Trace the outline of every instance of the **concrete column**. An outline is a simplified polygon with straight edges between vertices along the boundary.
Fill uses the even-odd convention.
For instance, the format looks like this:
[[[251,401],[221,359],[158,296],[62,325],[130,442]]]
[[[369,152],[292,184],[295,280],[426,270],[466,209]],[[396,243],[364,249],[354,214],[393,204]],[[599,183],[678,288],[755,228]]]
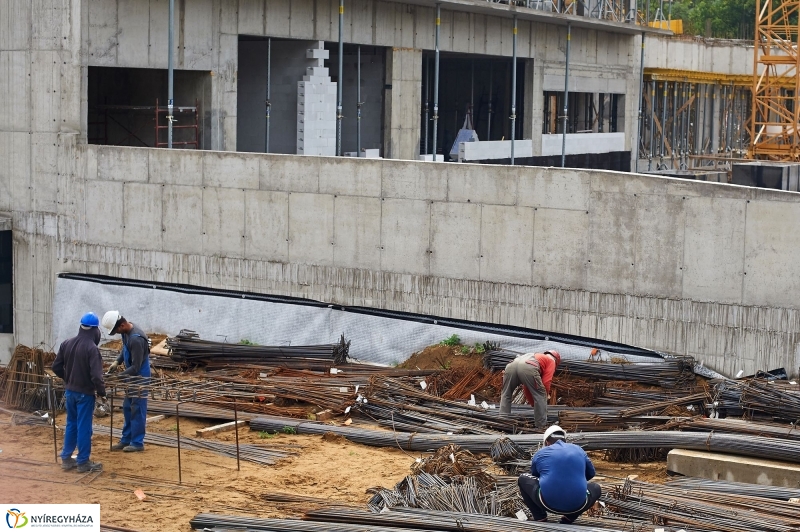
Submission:
[[[621,127],[625,133],[625,150],[631,152],[631,168],[635,168],[635,161],[633,161],[635,143],[638,142],[637,133],[637,128],[640,91],[640,69],[639,52],[641,48],[641,41],[642,37],[639,35],[629,39],[631,50],[635,50],[637,54],[629,54],[629,59],[628,63],[632,74],[626,77],[626,85],[624,103],[617,112],[621,114],[624,113],[624,118],[618,115],[618,127]]]
[[[414,118],[420,116],[422,101],[422,49],[394,48],[387,50],[386,65],[386,78],[389,86],[385,92],[384,153],[382,154],[384,158],[417,160],[419,155],[420,133],[419,121]]]
[[[534,80],[534,61],[531,59],[525,61],[524,72],[524,85],[523,92],[519,97],[521,101],[519,107],[523,108],[524,112],[521,136],[522,139],[532,139],[534,136],[534,122],[535,118],[534,113],[530,111],[536,104],[536,98],[533,90]],[[541,94],[539,97],[540,101],[543,97]],[[541,116],[537,117],[541,120]]]
[[[525,93],[526,125],[530,119],[530,129],[524,129],[525,137],[533,140],[533,156],[541,156],[542,150],[542,137],[544,114],[545,99],[544,94],[544,69],[541,61],[530,60],[531,64],[530,68],[526,67],[526,74]],[[530,76],[527,74],[530,70]]]

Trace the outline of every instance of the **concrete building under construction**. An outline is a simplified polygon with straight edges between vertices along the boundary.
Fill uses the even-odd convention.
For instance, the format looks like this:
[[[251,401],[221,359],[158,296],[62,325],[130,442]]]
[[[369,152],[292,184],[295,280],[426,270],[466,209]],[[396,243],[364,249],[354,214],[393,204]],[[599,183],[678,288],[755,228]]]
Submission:
[[[717,370],[732,373],[771,366],[797,367],[800,362],[800,286],[792,273],[800,238],[781,229],[800,219],[800,199],[791,193],[625,173],[683,169],[741,155],[751,143],[746,127],[754,62],[753,44],[676,37],[643,24],[634,3],[529,1],[522,5],[475,0],[346,0],[342,18],[339,0],[174,0],[174,109],[169,110],[169,0],[9,0],[0,4],[0,157],[0,360],[15,343],[52,344],[53,297],[59,272],[76,272],[286,295],[515,325],[609,339],[696,357]],[[434,157],[499,164],[433,164]],[[456,143],[463,129],[479,141]]]

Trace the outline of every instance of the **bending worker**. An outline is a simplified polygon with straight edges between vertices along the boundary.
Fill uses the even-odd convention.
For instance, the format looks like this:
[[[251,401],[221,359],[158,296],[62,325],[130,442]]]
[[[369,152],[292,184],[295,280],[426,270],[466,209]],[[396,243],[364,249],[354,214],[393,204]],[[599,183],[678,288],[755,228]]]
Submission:
[[[522,384],[524,394],[528,402],[534,409],[534,419],[536,428],[543,429],[547,426],[547,397],[550,391],[550,385],[557,366],[561,359],[560,354],[554,350],[549,350],[542,353],[529,353],[517,357],[506,366],[503,379],[503,386],[500,405],[500,414],[510,414],[512,397],[517,387]]]
[[[94,313],[88,312],[81,318],[78,335],[62,342],[52,366],[53,373],[64,380],[67,418],[63,446],[60,456],[62,470],[70,470],[75,468],[82,473],[102,470],[102,463],[90,461],[92,430],[92,419],[95,406],[95,394],[103,399],[106,395],[103,374],[103,363],[98,346],[101,336],[98,317]],[[77,446],[78,450],[77,459],[71,457]]]
[[[535,521],[547,521],[547,512],[561,515],[560,524],[571,524],[584,512],[593,506],[601,495],[601,488],[599,484],[587,481],[594,477],[595,469],[591,461],[582,448],[574,444],[566,443],[566,431],[555,425],[547,429],[543,436],[544,447],[535,453],[532,459],[530,474],[524,474],[519,477],[518,484],[522,498],[532,514]]]
[[[149,356],[150,352],[150,342],[145,333],[132,323],[127,321],[118,311],[107,311],[102,320],[102,326],[108,330],[110,335],[121,334],[122,338],[122,351],[116,360],[109,369],[109,373],[115,372],[120,364],[124,364],[124,370],[121,375],[128,378],[135,385],[148,385],[151,372]],[[127,392],[123,404],[124,423],[121,440],[116,444],[112,446],[112,450],[122,450],[126,452],[144,451],[144,442],[147,407],[147,390],[136,389],[133,385],[134,391]]]

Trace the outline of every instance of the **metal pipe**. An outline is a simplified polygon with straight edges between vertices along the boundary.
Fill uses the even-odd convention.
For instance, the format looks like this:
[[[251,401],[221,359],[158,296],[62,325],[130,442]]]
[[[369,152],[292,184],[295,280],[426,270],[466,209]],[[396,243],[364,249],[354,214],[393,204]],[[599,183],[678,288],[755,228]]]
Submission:
[[[266,118],[265,141],[265,153],[269,153],[270,127],[271,96],[271,38],[268,39],[267,62],[266,98]]]
[[[174,68],[173,59],[174,37],[174,0],[169,0],[168,31],[168,113],[167,117],[168,123],[168,139],[167,146],[170,150],[173,146],[173,117],[174,95]]]
[[[511,153],[510,162],[513,166],[515,162],[515,144],[516,108],[516,91],[517,69],[517,31],[518,33],[517,17],[514,15],[513,22],[512,49],[512,69],[511,118]]]
[[[566,140],[568,117],[569,78],[569,66],[571,37],[571,23],[568,23],[567,30],[567,36],[565,60],[565,87],[564,92],[563,115],[562,147],[561,167],[565,168],[566,144]]]
[[[700,102],[702,87],[701,83],[696,85],[695,90],[695,117],[693,127],[693,135],[694,145],[691,153],[698,154],[701,144],[701,140],[698,135],[700,118]]]
[[[430,95],[430,78],[429,57],[426,55],[425,62],[425,96],[424,119],[423,126],[424,124],[424,153],[428,155],[429,137],[429,115],[430,101],[429,103]]]
[[[490,76],[489,81],[489,92],[488,111],[488,115],[487,134],[486,141],[491,140],[491,126],[493,110],[492,106],[493,104],[492,100],[493,96],[493,63],[491,60],[489,63],[489,72]]]
[[[434,82],[434,92],[433,97],[434,103],[433,126],[433,160],[437,161],[437,141],[439,110],[438,100],[440,57],[439,45],[441,18],[440,9],[440,4],[436,4],[435,32],[435,49]]]
[[[361,61],[360,44],[357,49],[357,156],[360,157],[361,151],[361,123],[362,111],[361,90],[361,86],[360,82],[361,78]]]
[[[344,4],[344,0],[339,0],[339,23],[338,56],[337,102],[337,125],[336,148],[336,156],[342,156],[342,118],[343,80],[343,26]]]
[[[641,135],[643,123],[644,82],[644,78],[643,74],[644,70],[645,46],[645,32],[641,32],[641,47],[640,68],[639,91],[638,124],[634,156],[635,156],[635,164],[634,171],[638,173],[639,161],[639,150],[641,139]]]

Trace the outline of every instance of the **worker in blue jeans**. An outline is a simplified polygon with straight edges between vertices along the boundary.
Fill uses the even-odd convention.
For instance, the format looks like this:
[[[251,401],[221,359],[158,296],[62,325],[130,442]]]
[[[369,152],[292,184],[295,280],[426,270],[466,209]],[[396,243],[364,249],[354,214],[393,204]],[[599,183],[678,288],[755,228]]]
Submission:
[[[138,452],[144,450],[144,443],[147,409],[147,388],[151,374],[150,362],[149,358],[150,342],[146,334],[132,323],[127,321],[118,311],[108,311],[103,318],[103,327],[108,329],[110,335],[121,334],[122,338],[122,349],[119,356],[109,369],[109,374],[115,372],[120,364],[124,364],[125,370],[120,374],[123,381],[128,381],[130,386],[123,403],[124,423],[121,440],[110,448],[113,450],[121,450],[125,452]]]
[[[52,366],[53,373],[64,380],[67,417],[63,447],[61,453],[62,469],[66,471],[76,469],[82,473],[93,471],[102,471],[102,463],[90,461],[92,430],[92,419],[95,406],[95,395],[102,398],[106,397],[102,360],[98,347],[101,334],[99,330],[99,318],[92,312],[85,314],[81,319],[78,335],[62,342]],[[77,459],[71,456],[78,447]]]

